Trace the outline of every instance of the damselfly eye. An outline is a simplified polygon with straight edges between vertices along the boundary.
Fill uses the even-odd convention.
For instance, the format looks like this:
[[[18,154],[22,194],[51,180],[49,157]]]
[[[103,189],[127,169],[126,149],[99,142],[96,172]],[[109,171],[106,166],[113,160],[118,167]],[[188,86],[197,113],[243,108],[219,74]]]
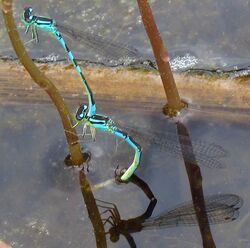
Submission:
[[[76,119],[80,121],[81,120],[86,117],[87,111],[87,106],[85,104],[81,104],[76,113]]]
[[[30,22],[33,20],[33,11],[32,7],[27,7],[24,9],[24,13],[23,16],[25,21],[29,23]]]

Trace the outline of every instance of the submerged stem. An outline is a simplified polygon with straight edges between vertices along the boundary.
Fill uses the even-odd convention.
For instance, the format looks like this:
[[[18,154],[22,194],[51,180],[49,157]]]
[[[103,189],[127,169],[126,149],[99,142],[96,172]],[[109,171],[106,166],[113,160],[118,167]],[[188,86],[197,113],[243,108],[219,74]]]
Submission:
[[[37,67],[27,53],[18,33],[13,17],[12,6],[12,0],[2,0],[1,5],[6,27],[10,39],[13,47],[20,61],[28,72],[32,78],[40,87],[44,89],[49,96],[56,107],[60,115],[65,132],[66,137],[72,162],[76,165],[81,165],[84,161],[77,135],[75,130],[72,126],[71,115],[68,108],[56,87],[54,85]]]

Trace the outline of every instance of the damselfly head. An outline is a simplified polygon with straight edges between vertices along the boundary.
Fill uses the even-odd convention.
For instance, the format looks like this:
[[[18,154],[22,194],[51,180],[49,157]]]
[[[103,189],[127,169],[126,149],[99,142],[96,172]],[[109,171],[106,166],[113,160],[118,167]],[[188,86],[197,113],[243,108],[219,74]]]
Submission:
[[[85,118],[86,118],[87,113],[87,109],[88,109],[87,105],[83,104],[81,104],[76,113],[76,118],[79,122],[80,121]]]
[[[24,8],[23,18],[25,22],[30,23],[32,22],[34,16],[33,15],[33,8],[31,7],[28,7]]]

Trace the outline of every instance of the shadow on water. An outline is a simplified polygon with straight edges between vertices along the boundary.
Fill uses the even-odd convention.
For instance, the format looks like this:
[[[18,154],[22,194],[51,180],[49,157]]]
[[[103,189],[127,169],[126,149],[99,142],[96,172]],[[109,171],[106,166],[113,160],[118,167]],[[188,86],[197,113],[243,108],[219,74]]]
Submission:
[[[200,169],[196,161],[192,146],[192,143],[187,129],[184,124],[178,122],[176,123],[178,136],[181,147],[182,154],[188,177],[190,185],[191,192],[194,205],[195,212],[198,222],[203,242],[203,246],[207,248],[208,247],[213,248],[211,247],[216,247],[213,239],[209,225],[208,216],[206,210],[205,200],[204,197],[202,183],[202,178],[201,174]],[[191,156],[192,157],[192,161],[188,158]],[[189,149],[186,148],[188,144]]]

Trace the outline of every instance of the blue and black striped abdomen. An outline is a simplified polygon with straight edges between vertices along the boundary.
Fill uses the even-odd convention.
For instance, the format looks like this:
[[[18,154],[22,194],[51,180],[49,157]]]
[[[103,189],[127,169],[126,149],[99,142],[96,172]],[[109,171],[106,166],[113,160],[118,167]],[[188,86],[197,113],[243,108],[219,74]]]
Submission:
[[[54,25],[54,20],[49,18],[44,17],[40,17],[34,16],[35,21],[37,25],[42,27],[43,28],[47,26],[49,26],[49,27],[53,25]]]
[[[108,123],[110,122],[110,118],[107,118],[109,117],[102,115],[98,115],[99,114],[95,115],[91,116],[93,117],[88,118],[89,123],[90,121],[91,126],[96,127],[94,128],[100,129],[104,131],[108,131],[109,127]]]

